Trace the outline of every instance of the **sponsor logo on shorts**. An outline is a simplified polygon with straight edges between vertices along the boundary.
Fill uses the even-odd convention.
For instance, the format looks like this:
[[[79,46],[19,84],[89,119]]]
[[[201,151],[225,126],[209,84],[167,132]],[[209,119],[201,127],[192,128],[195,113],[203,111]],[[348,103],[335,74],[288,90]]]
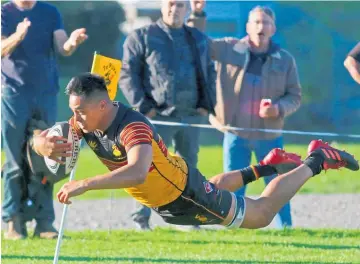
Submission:
[[[206,182],[208,181],[204,182],[203,181],[205,191],[207,194],[212,192],[213,190],[212,186],[211,186],[210,182]]]

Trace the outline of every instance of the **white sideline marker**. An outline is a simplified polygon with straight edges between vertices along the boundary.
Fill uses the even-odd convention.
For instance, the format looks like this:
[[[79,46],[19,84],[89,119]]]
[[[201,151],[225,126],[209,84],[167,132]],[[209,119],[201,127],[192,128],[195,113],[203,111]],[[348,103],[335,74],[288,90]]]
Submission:
[[[57,242],[54,257],[53,264],[58,264],[58,259],[59,257],[61,244],[64,231],[65,222],[68,208],[68,204],[65,204],[63,208],[63,211],[60,226]],[[69,181],[69,182],[73,180],[74,178],[75,173],[77,165],[76,164],[70,174]],[[80,149],[81,147],[81,139],[79,143]]]

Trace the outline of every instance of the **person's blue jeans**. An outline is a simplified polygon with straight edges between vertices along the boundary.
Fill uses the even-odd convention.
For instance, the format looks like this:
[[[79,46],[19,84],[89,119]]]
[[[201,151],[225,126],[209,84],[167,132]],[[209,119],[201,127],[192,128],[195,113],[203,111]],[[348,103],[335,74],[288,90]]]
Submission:
[[[199,142],[200,128],[189,127],[156,125],[156,129],[157,133],[161,136],[166,146],[169,147],[171,143],[174,147],[174,149],[176,154],[184,158],[189,166],[196,167],[198,162]],[[137,222],[149,221],[151,214],[151,209],[137,202],[136,202],[135,206],[135,210],[132,214],[132,219]],[[154,120],[171,122],[194,123],[192,124],[204,123],[207,118],[200,116],[192,116],[175,118],[169,117],[165,117],[157,116]]]
[[[232,133],[227,132],[224,136],[223,145],[223,151],[224,171],[226,172],[234,170],[238,170],[246,167],[250,165],[252,152],[254,152],[258,162],[262,160],[273,148],[283,148],[283,137],[279,137],[272,140],[250,140],[244,139]],[[290,203],[287,203],[279,212],[279,213],[276,217],[276,223],[279,228],[286,226],[291,227],[292,223]],[[236,196],[244,196],[246,189],[246,185],[235,192]],[[264,177],[265,184],[267,185],[276,175],[269,177]]]
[[[55,219],[52,196],[53,190],[53,186],[49,184],[41,185],[37,185],[40,183],[32,182],[28,174],[29,173],[24,162],[24,146],[26,139],[26,133],[28,122],[35,114],[41,116],[41,118],[51,126],[55,123],[57,112],[57,99],[56,94],[38,93],[38,94],[33,91],[18,91],[9,87],[2,87],[1,93],[1,106],[2,110],[1,123],[1,130],[3,141],[3,147],[6,157],[2,175],[4,187],[4,198],[2,206],[2,219],[6,222],[10,221],[13,217],[18,216],[25,220],[30,220],[34,218],[38,221],[47,221],[52,223]],[[30,197],[26,197],[26,193],[29,188],[38,190],[32,198],[34,202],[35,209],[28,210],[26,200]]]

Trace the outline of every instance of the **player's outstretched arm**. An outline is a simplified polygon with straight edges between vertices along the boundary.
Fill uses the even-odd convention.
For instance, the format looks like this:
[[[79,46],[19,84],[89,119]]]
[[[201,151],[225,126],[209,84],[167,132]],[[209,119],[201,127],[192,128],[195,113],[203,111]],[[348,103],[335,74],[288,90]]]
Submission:
[[[70,204],[69,198],[79,195],[89,190],[112,189],[116,189],[132,187],[143,183],[145,180],[152,162],[152,145],[147,144],[134,145],[130,150],[127,151],[128,164],[120,168],[105,174],[77,181],[72,181],[65,184],[60,190],[57,195],[59,202],[67,204]]]
[[[108,173],[84,180],[87,190],[111,189],[115,189],[132,187],[136,185],[141,184],[145,181],[147,175],[152,161],[152,146],[147,144],[140,145],[136,145],[130,149],[127,153],[128,163],[127,165],[118,169]]]

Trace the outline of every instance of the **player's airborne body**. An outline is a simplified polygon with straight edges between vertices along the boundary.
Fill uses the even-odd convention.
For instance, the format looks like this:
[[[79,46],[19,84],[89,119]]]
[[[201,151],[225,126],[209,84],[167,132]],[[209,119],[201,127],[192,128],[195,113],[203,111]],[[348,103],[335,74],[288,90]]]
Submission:
[[[228,213],[230,208],[232,196],[229,191],[219,190],[211,183],[206,180],[197,169],[188,167],[185,160],[169,152],[160,135],[158,135],[154,127],[142,114],[129,108],[118,102],[113,103],[118,109],[116,116],[109,128],[102,132],[96,131],[88,133],[84,133],[76,123],[74,118],[70,119],[70,124],[74,127],[80,138],[84,138],[93,151],[105,166],[111,171],[127,165],[127,151],[136,145],[143,144],[151,145],[152,149],[152,161],[144,182],[133,187],[125,188],[126,191],[141,203],[156,210],[167,222],[186,225],[201,224],[219,224],[224,220]],[[182,206],[177,209],[177,215],[184,215],[180,218],[176,218],[164,209],[173,203]]]
[[[104,80],[99,76],[87,73],[74,77],[67,86],[67,92],[69,96],[69,105],[75,115],[69,122],[84,139],[102,162],[109,168],[110,172],[82,180],[69,182],[62,187],[57,196],[61,203],[71,203],[69,199],[90,190],[109,189],[124,189],[140,202],[154,209],[166,222],[181,225],[196,225],[219,224],[231,227],[258,228],[268,225],[281,207],[292,198],[305,182],[315,175],[320,173],[323,168],[330,169],[345,167],[351,170],[359,170],[358,162],[348,153],[335,149],[320,141],[312,141],[308,150],[309,156],[302,162],[299,156],[277,149],[272,150],[260,164],[235,171],[219,174],[207,180],[197,169],[187,165],[185,160],[169,153],[161,138],[146,117],[120,103],[113,103],[109,98]],[[53,139],[42,134],[34,138],[34,148],[39,154],[53,158],[68,156],[72,146],[62,143],[45,144]],[[268,184],[259,199],[254,200],[246,197],[237,197],[231,192],[261,177],[273,175],[275,173],[281,174]]]

